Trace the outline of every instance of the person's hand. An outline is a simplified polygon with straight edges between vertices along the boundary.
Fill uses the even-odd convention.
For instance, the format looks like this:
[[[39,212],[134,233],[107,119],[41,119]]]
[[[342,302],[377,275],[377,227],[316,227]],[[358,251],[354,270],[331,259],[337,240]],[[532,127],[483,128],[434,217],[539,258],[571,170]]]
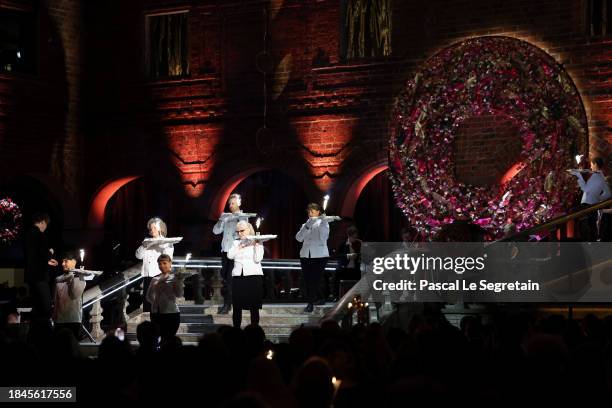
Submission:
[[[313,217],[312,217],[308,219],[306,223],[306,227],[309,228],[313,226],[318,219],[319,218]]]
[[[58,261],[54,259],[50,259],[48,262],[49,267],[50,266],[54,266],[52,267],[58,266]]]

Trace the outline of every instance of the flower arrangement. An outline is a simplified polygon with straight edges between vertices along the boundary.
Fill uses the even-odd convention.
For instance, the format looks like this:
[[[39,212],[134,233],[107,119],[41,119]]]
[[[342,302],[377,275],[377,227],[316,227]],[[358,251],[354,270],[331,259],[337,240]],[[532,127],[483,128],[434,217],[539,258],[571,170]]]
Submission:
[[[576,183],[564,182],[564,171],[573,166],[574,155],[587,150],[587,126],[586,115],[577,89],[563,68],[552,57],[533,45],[511,37],[489,36],[470,39],[451,46],[432,56],[407,84],[406,89],[398,98],[395,105],[389,146],[390,174],[393,190],[398,205],[416,229],[430,237],[444,225],[459,219],[469,220],[489,231],[493,237],[502,235],[510,224],[517,232],[566,212],[574,203],[577,191]],[[507,118],[517,125],[522,143],[517,174],[498,188],[469,186],[456,180],[454,173],[453,140],[457,129],[465,119],[486,114]]]
[[[22,227],[22,213],[18,206],[9,198],[0,199],[0,243],[11,243],[16,239]]]

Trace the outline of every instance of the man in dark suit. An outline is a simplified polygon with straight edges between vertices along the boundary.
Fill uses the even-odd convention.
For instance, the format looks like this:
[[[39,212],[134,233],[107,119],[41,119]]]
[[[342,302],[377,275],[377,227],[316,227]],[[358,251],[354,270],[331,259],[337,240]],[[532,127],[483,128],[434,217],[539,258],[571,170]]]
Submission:
[[[336,252],[336,256],[338,263],[338,268],[333,279],[334,285],[332,296],[333,296],[335,301],[341,297],[344,293],[340,293],[340,280],[351,280],[358,281],[361,277],[360,265],[361,259],[361,241],[358,237],[358,229],[354,226],[352,226],[347,229],[347,238],[338,248]],[[348,286],[344,291],[349,290]]]
[[[53,257],[53,249],[49,247],[46,237],[44,233],[50,223],[50,219],[47,214],[39,213],[35,213],[32,219],[33,224],[26,234],[24,246],[25,264],[25,280],[29,287],[33,307],[32,314],[32,318],[41,321],[49,322],[51,317],[51,303],[50,274],[49,267],[54,267],[59,264]]]

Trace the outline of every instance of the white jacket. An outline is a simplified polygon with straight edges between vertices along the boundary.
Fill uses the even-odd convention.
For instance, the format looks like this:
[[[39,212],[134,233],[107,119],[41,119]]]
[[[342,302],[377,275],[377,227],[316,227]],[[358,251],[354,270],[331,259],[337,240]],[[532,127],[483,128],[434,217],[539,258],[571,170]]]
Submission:
[[[329,236],[329,223],[326,221],[316,217],[313,217],[303,224],[296,235],[296,240],[303,243],[300,252],[300,258],[324,258],[329,257],[329,253],[327,245],[327,240]]]
[[[244,276],[263,275],[261,263],[264,253],[263,245],[260,244],[256,245],[250,245],[240,248],[240,240],[235,240],[227,255],[229,259],[234,259],[234,267],[232,271],[232,276]]]
[[[244,216],[239,217],[234,217],[220,218],[217,222],[213,228],[213,233],[216,235],[223,234],[221,245],[221,252],[228,252],[232,246],[234,241],[237,237],[236,228],[238,221],[248,221],[248,217]]]
[[[572,174],[576,176],[579,185],[583,192],[581,203],[590,205],[599,203],[599,202],[607,200],[611,195],[610,188],[603,175],[601,172],[593,172],[586,183],[581,174],[576,171],[572,171]]]
[[[136,250],[135,256],[143,261],[142,264],[142,269],[141,273],[143,277],[155,277],[161,273],[158,266],[157,259],[162,254],[169,255],[172,259],[173,255],[173,244],[165,243],[161,244],[153,244],[146,248],[142,245]]]

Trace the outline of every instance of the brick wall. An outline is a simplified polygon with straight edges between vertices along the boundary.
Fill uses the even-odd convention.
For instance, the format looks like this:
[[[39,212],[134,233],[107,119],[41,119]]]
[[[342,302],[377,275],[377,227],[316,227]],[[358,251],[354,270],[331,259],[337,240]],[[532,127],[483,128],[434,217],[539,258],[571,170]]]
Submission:
[[[462,122],[456,133],[453,146],[455,161],[455,175],[458,181],[479,186],[491,186],[498,185],[503,176],[513,164],[517,163],[522,146],[519,129],[511,120],[492,115],[485,115],[469,118]]]
[[[81,136],[79,132],[80,47],[79,32],[79,2],[72,0],[51,0],[40,2],[17,0],[10,5],[24,12],[33,12],[37,15],[38,29],[39,63],[35,74],[0,73],[0,160],[3,164],[2,180],[8,181],[13,177],[24,173],[52,175],[75,200],[80,192],[80,178],[83,172]]]
[[[62,106],[40,100],[58,111],[50,115],[47,122],[56,128],[57,137],[48,149],[56,153],[59,142],[67,159],[78,161],[78,125],[80,117],[85,136],[83,201],[87,202],[105,181],[130,174],[142,174],[181,183],[186,195],[195,199],[198,207],[208,208],[231,176],[260,166],[281,169],[298,181],[311,200],[318,200],[327,190],[339,197],[367,167],[386,160],[387,124],[394,98],[424,60],[445,47],[469,37],[484,35],[507,35],[530,42],[552,55],[569,73],[581,93],[589,122],[591,150],[608,156],[612,132],[611,91],[609,75],[612,52],[611,39],[587,37],[582,1],[503,1],[499,0],[451,1],[433,0],[428,2],[394,1],[393,55],[389,59],[342,61],[340,54],[340,0],[235,1],[110,1],[84,3],[81,10],[69,6],[75,2],[49,0],[50,18],[59,34],[54,37],[63,44],[64,75],[42,85],[63,84]],[[190,76],[181,80],[151,81],[143,77],[144,21],[145,14],[184,9],[189,10],[190,54]],[[499,159],[481,149],[477,169],[465,168],[466,147],[477,140],[494,143],[514,146],[509,125],[499,124],[496,118],[486,117],[467,121],[457,134],[458,176],[468,178],[492,171],[488,166]],[[52,169],[69,187],[75,178],[65,161]],[[256,137],[264,122],[264,80],[267,90],[267,131]],[[24,112],[23,104],[3,102],[0,108]],[[79,12],[85,15],[80,36],[76,32]],[[35,140],[41,140],[42,129],[25,132]],[[27,145],[13,149],[13,153],[34,151]],[[267,43],[262,42],[265,28],[264,14],[268,18]],[[63,159],[54,153],[54,162]]]

